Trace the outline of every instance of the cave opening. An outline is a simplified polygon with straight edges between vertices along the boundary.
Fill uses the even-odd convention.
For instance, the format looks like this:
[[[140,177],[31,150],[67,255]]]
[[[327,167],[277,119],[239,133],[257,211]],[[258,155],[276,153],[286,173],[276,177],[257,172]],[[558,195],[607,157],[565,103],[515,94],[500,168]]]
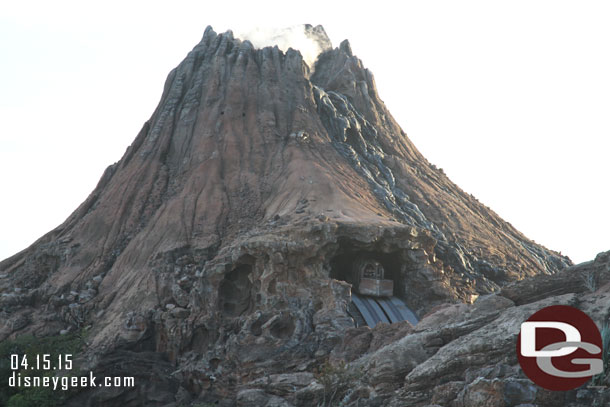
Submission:
[[[225,275],[220,284],[219,291],[219,307],[224,315],[230,317],[236,317],[241,315],[249,309],[251,304],[252,284],[249,278],[253,268],[252,264],[238,264],[235,268]]]
[[[339,247],[329,262],[330,272],[330,277],[339,280],[345,281],[353,285],[352,292],[356,292],[356,286],[357,282],[353,270],[355,262],[362,261],[363,259],[376,261],[382,265],[384,272],[383,279],[389,280],[393,280],[393,295],[401,297],[405,296],[403,280],[404,280],[402,269],[404,262],[402,254],[403,249],[386,252],[377,247],[360,243],[349,239],[339,239]]]
[[[329,276],[334,279],[346,281],[352,285],[352,300],[348,306],[347,314],[353,318],[355,326],[365,326],[374,327],[379,323],[394,323],[402,321],[408,321],[414,325],[418,322],[417,315],[410,310],[406,304],[405,299],[408,294],[405,290],[405,263],[408,263],[406,249],[389,247],[381,242],[370,244],[360,242],[347,238],[338,240],[339,247],[329,261]]]

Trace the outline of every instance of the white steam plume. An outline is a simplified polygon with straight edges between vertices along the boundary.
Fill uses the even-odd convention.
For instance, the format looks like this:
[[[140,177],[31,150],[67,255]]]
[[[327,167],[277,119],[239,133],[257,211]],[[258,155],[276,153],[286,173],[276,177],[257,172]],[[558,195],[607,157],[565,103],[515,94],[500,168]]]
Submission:
[[[320,53],[332,48],[331,42],[321,26],[312,27],[311,25],[296,25],[291,27],[279,28],[260,27],[241,32],[237,32],[235,36],[243,40],[248,40],[257,48],[276,45],[284,52],[291,48],[299,50],[304,60],[308,65],[311,68]]]

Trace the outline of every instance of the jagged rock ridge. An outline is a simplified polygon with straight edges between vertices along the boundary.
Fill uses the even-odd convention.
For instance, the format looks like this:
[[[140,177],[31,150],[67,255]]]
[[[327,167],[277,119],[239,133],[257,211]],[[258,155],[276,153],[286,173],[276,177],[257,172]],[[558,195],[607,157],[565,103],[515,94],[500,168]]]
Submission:
[[[250,42],[234,38],[230,31],[219,35],[208,26],[201,41],[169,75],[159,105],[119,162],[108,168],[87,200],[62,224],[22,252],[0,263],[1,311],[7,322],[0,328],[0,339],[28,333],[46,335],[90,325],[89,366],[104,366],[102,361],[131,354],[136,365],[144,352],[168,357],[164,363],[175,365],[174,374],[161,379],[153,399],[140,391],[141,402],[162,405],[175,397],[176,391],[208,400],[235,401],[238,389],[263,375],[295,371],[306,376],[332,352],[353,322],[347,312],[351,287],[345,281],[345,270],[354,254],[363,253],[381,261],[394,281],[399,295],[421,316],[444,302],[472,302],[477,296],[499,291],[506,283],[539,274],[552,274],[570,264],[568,259],[533,243],[473,197],[463,192],[416,150],[379,98],[372,73],[353,55],[348,41],[321,54],[313,68],[304,63],[298,50],[281,51],[276,47],[254,48]],[[318,36],[324,33],[322,27],[308,28]]]

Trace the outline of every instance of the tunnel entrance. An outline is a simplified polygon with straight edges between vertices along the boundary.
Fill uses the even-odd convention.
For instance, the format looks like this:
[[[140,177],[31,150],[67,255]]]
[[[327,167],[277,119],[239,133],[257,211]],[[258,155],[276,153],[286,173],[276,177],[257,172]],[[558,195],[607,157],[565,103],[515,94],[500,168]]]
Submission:
[[[415,325],[418,321],[417,317],[406,305],[403,299],[408,293],[404,293],[403,255],[404,249],[386,252],[348,239],[340,239],[338,250],[329,262],[331,278],[348,282],[352,285],[352,300],[347,311],[354,320],[356,326],[366,325],[373,327],[379,322],[392,323],[406,320]]]
[[[393,283],[393,293],[389,295],[378,295],[381,296],[404,296],[402,269],[401,252],[398,250],[393,252],[387,253],[377,250],[361,247],[348,240],[339,241],[339,248],[335,255],[329,262],[331,278],[348,282],[353,286],[352,292],[358,292],[357,288],[359,281],[359,277],[357,271],[363,271],[367,278],[378,278],[382,280],[391,280]],[[379,268],[374,267],[375,262],[382,266],[383,272],[379,273]]]

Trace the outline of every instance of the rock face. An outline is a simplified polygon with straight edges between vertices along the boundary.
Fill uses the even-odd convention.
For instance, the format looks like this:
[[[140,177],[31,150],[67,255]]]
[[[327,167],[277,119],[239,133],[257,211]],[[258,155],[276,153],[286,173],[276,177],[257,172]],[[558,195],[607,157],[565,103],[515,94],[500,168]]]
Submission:
[[[208,26],[201,41],[169,75],[159,104],[121,160],[108,168],[87,200],[63,223],[23,251],[0,263],[1,340],[29,333],[39,336],[53,335],[67,329],[89,327],[88,345],[82,366],[102,371],[119,356],[140,365],[153,360],[160,389],[118,390],[108,396],[93,390],[79,395],[74,405],[93,399],[111,405],[167,405],[195,400],[226,405],[315,405],[329,399],[318,369],[326,361],[347,361],[365,370],[368,382],[351,375],[345,402],[377,403],[430,400],[430,385],[436,385],[434,404],[474,405],[472,400],[512,397],[526,404],[539,397],[523,378],[499,382],[495,379],[515,373],[514,360],[505,361],[507,370],[470,378],[461,357],[468,347],[448,346],[475,331],[499,332],[489,350],[500,361],[531,301],[571,301],[574,287],[557,287],[555,273],[571,264],[569,260],[532,242],[452,182],[417,151],[379,98],[371,72],[353,55],[348,41],[321,54],[313,68],[304,63],[298,50],[256,49],[248,42],[234,38],[230,31],[219,35]],[[421,316],[436,310],[415,328],[406,324],[356,329],[348,311],[352,286],[346,282],[354,258],[361,254],[377,260],[394,283],[394,292]],[[536,283],[558,296],[548,300],[540,290],[506,284],[534,276]],[[307,29],[321,39],[322,27]],[[479,364],[490,360],[486,354],[476,355]]]
[[[610,388],[586,388],[565,392],[551,392],[538,387],[525,377],[518,364],[515,348],[521,323],[537,310],[550,305],[571,305],[585,311],[600,326],[610,323],[610,252],[599,254],[595,261],[565,269],[552,276],[543,275],[510,284],[498,293],[482,296],[472,304],[447,304],[430,313],[410,332],[386,346],[374,351],[353,345],[351,353],[339,355],[345,360],[352,361],[353,369],[359,367],[366,372],[365,379],[353,386],[370,387],[383,401],[382,405],[401,406],[422,406],[437,405],[451,407],[472,407],[533,405],[540,406],[606,406],[610,400]],[[585,283],[592,276],[596,282],[596,287]],[[345,335],[343,343],[349,342],[354,334]],[[604,386],[610,385],[610,375],[606,375]],[[391,330],[400,329],[389,324]],[[537,296],[531,295],[536,290]]]

